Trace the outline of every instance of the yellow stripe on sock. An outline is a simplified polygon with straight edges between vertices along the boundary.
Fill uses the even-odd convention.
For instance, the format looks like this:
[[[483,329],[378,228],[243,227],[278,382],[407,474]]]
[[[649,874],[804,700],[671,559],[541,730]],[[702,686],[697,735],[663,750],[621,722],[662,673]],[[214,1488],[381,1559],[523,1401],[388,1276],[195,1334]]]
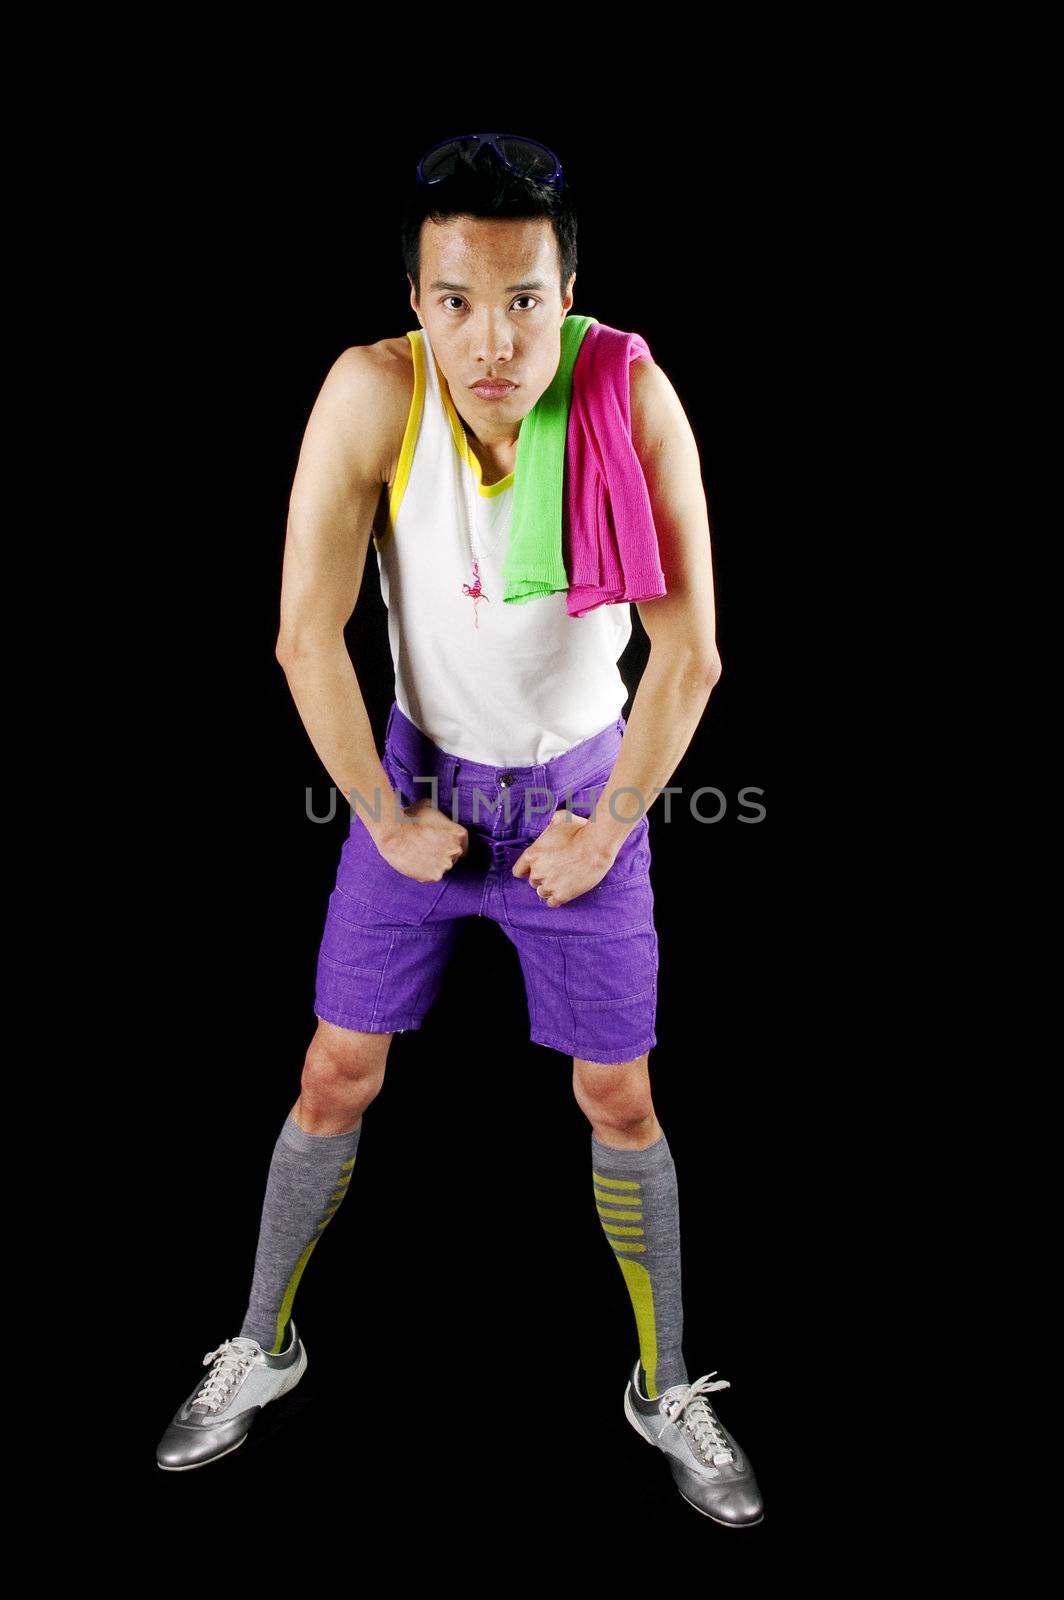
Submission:
[[[628,1207],[637,1207],[642,1204],[641,1197],[609,1193],[594,1187],[593,1192],[594,1197],[597,1202],[604,1202],[610,1205],[622,1205]]]
[[[286,1287],[277,1319],[275,1339],[270,1353],[280,1354],[283,1349],[283,1338],[285,1327],[289,1318],[296,1290],[307,1262],[318,1240],[319,1234],[306,1246],[299,1259]]]
[[[323,1218],[316,1227],[315,1236],[307,1245],[300,1256],[286,1287],[278,1315],[274,1342],[270,1353],[277,1354],[282,1352],[284,1331],[290,1316],[295,1294],[305,1266],[324,1229],[328,1225],[347,1192],[347,1186],[352,1175],[349,1171],[346,1177],[338,1178],[336,1188],[330,1198],[331,1203],[323,1213]],[[357,1159],[353,1156],[341,1164],[340,1171],[352,1168]]]
[[[640,1356],[646,1380],[646,1392],[649,1398],[656,1398],[658,1394],[655,1378],[658,1351],[651,1279],[647,1268],[637,1262],[625,1259],[618,1255],[617,1259],[624,1277],[634,1309],[640,1347]]]
[[[644,1228],[619,1226],[618,1222],[638,1223],[643,1221],[640,1181],[606,1177],[593,1169],[593,1192],[602,1227],[623,1275],[634,1310],[647,1395],[655,1399],[658,1394],[655,1379],[657,1360],[657,1341],[651,1276],[647,1268],[629,1257],[647,1250],[647,1245],[627,1236],[645,1236]],[[608,1223],[605,1218],[617,1220]]]

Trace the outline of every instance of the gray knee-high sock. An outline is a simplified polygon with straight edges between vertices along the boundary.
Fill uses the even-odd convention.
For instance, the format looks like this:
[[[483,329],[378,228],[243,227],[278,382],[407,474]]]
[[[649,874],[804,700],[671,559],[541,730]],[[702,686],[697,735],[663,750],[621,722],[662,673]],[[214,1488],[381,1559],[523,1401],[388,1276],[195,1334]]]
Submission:
[[[362,1125],[362,1118],[352,1130],[333,1135],[313,1134],[301,1128],[289,1113],[274,1148],[265,1192],[251,1293],[240,1336],[256,1339],[265,1351],[277,1354],[284,1350],[292,1304],[303,1270],[319,1238],[341,1204],[350,1182]]]
[[[682,1352],[683,1322],[678,1194],[675,1167],[664,1133],[653,1145],[639,1149],[620,1149],[601,1144],[592,1134],[593,1191],[600,1221],[620,1267],[635,1313],[645,1394],[654,1399],[672,1385],[689,1382]]]

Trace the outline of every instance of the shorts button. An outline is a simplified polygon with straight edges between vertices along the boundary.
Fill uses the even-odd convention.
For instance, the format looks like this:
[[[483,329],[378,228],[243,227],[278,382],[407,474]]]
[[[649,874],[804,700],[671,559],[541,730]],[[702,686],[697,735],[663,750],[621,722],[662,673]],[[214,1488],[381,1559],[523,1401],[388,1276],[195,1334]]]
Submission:
[[[498,781],[500,786],[507,787],[512,784],[512,775],[508,773],[505,773],[500,776]]]

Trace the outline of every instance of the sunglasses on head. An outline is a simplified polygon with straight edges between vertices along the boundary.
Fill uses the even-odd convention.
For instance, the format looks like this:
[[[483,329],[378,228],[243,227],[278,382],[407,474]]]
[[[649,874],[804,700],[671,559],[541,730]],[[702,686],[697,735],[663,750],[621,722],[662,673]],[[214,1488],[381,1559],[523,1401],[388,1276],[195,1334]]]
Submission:
[[[438,183],[452,176],[462,160],[470,164],[485,144],[506,168],[518,174],[564,190],[562,163],[554,152],[540,142],[520,136],[492,133],[452,137],[433,146],[419,160],[416,170],[417,182],[428,184]]]

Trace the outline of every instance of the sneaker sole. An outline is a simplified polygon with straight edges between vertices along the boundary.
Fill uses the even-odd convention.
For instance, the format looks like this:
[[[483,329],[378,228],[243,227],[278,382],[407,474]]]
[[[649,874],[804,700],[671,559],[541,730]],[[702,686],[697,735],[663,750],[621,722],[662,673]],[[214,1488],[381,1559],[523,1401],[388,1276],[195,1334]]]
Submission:
[[[205,1457],[201,1460],[180,1465],[169,1465],[157,1461],[157,1466],[162,1470],[175,1472],[180,1471],[193,1470],[208,1465],[239,1448],[250,1435],[246,1433],[234,1444],[212,1456]]]
[[[695,1502],[691,1501],[682,1491],[678,1489],[681,1498],[701,1514],[714,1521],[716,1525],[736,1529],[757,1526],[764,1520],[764,1512],[757,1519],[739,1523],[726,1521],[716,1518]]]
[[[724,1520],[716,1517],[695,1502],[690,1500],[677,1485],[677,1491],[682,1499],[694,1509],[714,1522],[718,1526],[734,1529],[757,1526],[764,1520],[764,1511],[758,1518],[748,1522],[738,1523]],[[649,1437],[634,1413],[630,1401],[630,1392],[631,1386],[629,1382],[624,1393],[624,1406],[625,1414],[631,1425],[643,1440],[654,1448],[658,1448]]]

